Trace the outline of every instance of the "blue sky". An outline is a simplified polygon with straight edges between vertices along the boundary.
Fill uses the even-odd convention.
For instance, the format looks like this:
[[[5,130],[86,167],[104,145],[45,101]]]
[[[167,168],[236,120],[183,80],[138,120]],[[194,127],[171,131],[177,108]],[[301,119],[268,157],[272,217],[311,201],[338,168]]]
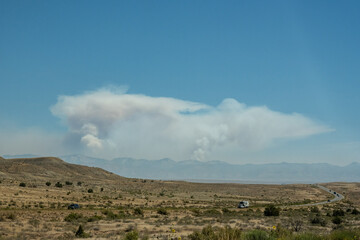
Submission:
[[[204,104],[216,109],[224,99],[231,98],[250,107],[265,106],[272,111],[288,115],[298,113],[328,130],[315,131],[300,138],[293,136],[272,140],[264,147],[249,151],[243,145],[239,153],[235,143],[219,143],[220,149],[210,148],[205,160],[217,159],[232,162],[275,162],[282,161],[347,163],[359,160],[360,144],[359,78],[360,74],[360,27],[360,3],[356,1],[318,1],[0,1],[0,81],[2,90],[0,96],[0,127],[2,135],[0,154],[31,153],[43,154],[60,153],[46,149],[25,147],[33,134],[37,134],[39,139],[62,138],[62,143],[68,139],[75,140],[68,136],[81,131],[67,121],[71,118],[65,112],[55,113],[50,109],[59,103],[58,96],[87,96],[86,91],[98,91],[108,86],[119,86],[128,88],[125,94],[130,96],[140,94],[153,98],[164,97]],[[175,157],[166,152],[157,154],[144,152],[138,155],[124,150],[124,154],[147,158],[170,157],[181,159],[181,152]],[[103,156],[99,153],[86,151],[79,145],[78,149],[63,148],[66,153],[84,152],[89,155]],[[106,158],[116,157],[122,152],[115,152]],[[192,158],[192,154],[184,153],[183,159]],[[109,130],[100,134],[108,136]],[[107,137],[95,136],[105,141]],[[14,136],[11,141],[5,139]]]

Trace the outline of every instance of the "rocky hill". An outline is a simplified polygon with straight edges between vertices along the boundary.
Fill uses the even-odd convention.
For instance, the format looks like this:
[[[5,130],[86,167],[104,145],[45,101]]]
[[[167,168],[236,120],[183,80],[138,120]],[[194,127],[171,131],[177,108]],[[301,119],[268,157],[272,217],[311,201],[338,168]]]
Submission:
[[[6,159],[0,157],[0,177],[2,178],[23,179],[35,181],[53,180],[57,180],[88,181],[94,182],[99,181],[116,181],[126,179],[97,167],[90,167],[68,163],[58,158],[52,157],[26,158]]]

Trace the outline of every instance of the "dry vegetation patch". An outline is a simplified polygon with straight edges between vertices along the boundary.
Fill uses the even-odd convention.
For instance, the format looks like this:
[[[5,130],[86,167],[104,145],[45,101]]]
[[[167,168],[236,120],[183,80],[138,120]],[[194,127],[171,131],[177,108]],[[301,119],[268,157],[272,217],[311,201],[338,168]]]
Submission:
[[[360,214],[353,214],[354,209],[359,208],[359,183],[331,183],[326,186],[337,191],[345,192],[346,200],[315,208],[295,206],[302,203],[324,201],[331,196],[318,188],[307,184],[293,184],[293,185],[255,185],[255,184],[201,184],[180,181],[155,181],[155,180],[127,179],[101,171],[91,176],[81,174],[82,167],[90,174],[97,169],[90,170],[83,166],[76,170],[73,176],[63,175],[56,171],[55,167],[51,168],[53,177],[47,178],[41,173],[39,175],[22,174],[15,171],[23,168],[8,166],[10,173],[2,172],[0,182],[0,239],[71,239],[76,237],[88,237],[93,239],[117,239],[136,237],[137,232],[140,239],[189,239],[189,235],[208,226],[222,228],[229,225],[230,228],[245,231],[259,228],[270,232],[274,225],[292,232],[303,232],[303,231],[318,232],[326,234],[337,228],[352,228],[360,225]],[[279,216],[265,216],[264,211],[268,204],[274,204],[275,207],[282,206]],[[237,209],[238,201],[249,200],[251,207],[246,209]],[[68,209],[69,204],[80,204],[80,209]],[[58,161],[51,161],[51,164],[62,164]],[[345,214],[338,216],[337,210]],[[99,177],[94,181],[94,176]]]

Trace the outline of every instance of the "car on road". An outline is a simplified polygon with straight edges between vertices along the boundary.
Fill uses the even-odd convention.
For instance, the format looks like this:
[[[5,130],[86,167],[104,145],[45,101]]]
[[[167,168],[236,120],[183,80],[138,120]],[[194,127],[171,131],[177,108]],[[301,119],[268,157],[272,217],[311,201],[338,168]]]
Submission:
[[[68,207],[68,209],[79,209],[80,207],[80,205],[78,204],[70,204]]]
[[[248,208],[249,206],[249,202],[247,201],[240,201],[238,205],[238,208]]]

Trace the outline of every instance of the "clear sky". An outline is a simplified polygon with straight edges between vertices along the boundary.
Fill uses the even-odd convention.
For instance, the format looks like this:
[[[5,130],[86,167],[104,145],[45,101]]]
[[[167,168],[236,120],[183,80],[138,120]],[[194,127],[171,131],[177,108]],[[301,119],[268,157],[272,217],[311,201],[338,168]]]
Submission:
[[[167,157],[175,159],[221,160],[235,163],[262,162],[324,162],[344,164],[359,160],[360,148],[360,79],[360,1],[311,1],[259,1],[44,1],[32,1],[0,0],[0,155],[30,153],[43,155],[79,153],[108,158],[124,156],[153,159]]]

